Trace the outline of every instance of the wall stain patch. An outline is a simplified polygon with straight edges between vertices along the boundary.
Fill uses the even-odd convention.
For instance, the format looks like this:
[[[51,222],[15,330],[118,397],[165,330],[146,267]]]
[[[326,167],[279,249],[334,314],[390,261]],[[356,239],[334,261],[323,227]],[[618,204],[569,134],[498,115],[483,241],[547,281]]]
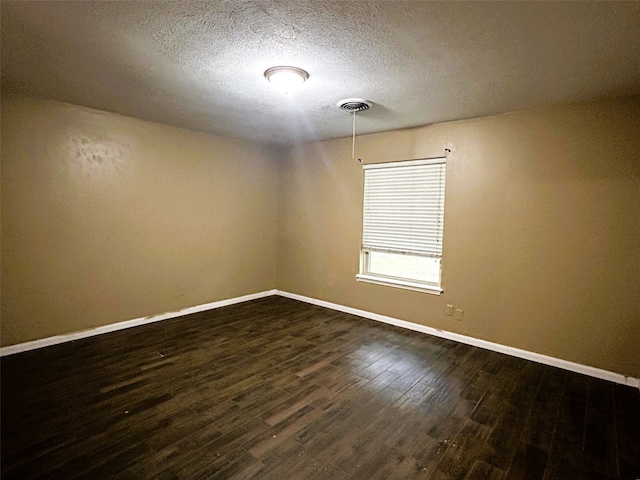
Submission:
[[[120,143],[109,139],[103,139],[83,133],[75,132],[72,131],[68,133],[67,145],[69,151],[67,156],[70,172],[78,175],[84,179],[96,180],[100,179],[104,180],[114,176],[121,176],[124,172],[128,155],[128,149]]]

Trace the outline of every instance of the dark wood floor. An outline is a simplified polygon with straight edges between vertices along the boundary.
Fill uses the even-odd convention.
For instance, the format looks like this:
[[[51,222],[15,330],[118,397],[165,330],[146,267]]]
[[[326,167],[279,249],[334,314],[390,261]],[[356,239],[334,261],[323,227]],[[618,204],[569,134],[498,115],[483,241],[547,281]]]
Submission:
[[[640,391],[634,389],[279,297],[268,298],[2,358],[2,479],[102,479],[390,479],[640,479]]]

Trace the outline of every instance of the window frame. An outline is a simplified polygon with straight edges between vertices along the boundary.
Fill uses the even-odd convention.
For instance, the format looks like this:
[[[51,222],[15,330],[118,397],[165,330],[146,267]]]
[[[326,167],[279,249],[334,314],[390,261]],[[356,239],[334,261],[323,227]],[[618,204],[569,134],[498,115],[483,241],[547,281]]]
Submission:
[[[442,249],[444,226],[444,208],[446,188],[446,157],[437,157],[412,160],[379,163],[364,165],[363,186],[363,207],[362,214],[359,271],[356,277],[357,281],[405,289],[438,295],[443,293],[442,280]],[[440,198],[442,202],[441,215],[441,237],[439,254],[422,255],[415,252],[390,251],[386,253],[416,257],[425,256],[439,259],[439,279],[438,283],[411,278],[382,274],[370,271],[371,253],[383,251],[364,247],[366,194],[365,177],[367,169],[378,169],[408,166],[434,165],[435,164],[444,164],[443,176],[439,187],[442,191]]]

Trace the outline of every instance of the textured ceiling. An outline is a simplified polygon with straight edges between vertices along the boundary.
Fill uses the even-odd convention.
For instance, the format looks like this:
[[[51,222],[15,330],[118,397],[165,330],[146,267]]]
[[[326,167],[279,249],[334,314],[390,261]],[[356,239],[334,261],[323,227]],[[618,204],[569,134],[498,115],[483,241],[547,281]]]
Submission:
[[[351,133],[351,118],[334,105],[345,97],[364,97],[376,105],[358,116],[358,132],[374,132],[563,103],[640,93],[640,2],[470,2],[254,1],[24,1],[1,1],[1,62],[3,91],[49,98],[163,123],[255,141],[279,144],[347,136]],[[311,78],[294,94],[282,95],[263,78],[265,68],[288,63],[308,70]]]

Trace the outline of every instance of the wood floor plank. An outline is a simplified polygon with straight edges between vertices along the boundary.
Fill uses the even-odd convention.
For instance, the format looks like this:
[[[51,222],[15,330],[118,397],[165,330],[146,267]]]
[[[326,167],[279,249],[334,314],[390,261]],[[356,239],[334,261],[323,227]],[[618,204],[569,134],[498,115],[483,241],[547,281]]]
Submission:
[[[273,428],[268,430],[254,441],[252,446],[248,445],[248,452],[257,459],[261,458],[268,452],[285,441],[294,434],[321,416],[324,412],[310,405],[306,406],[295,412],[295,414],[288,417],[285,422],[278,424],[277,428]]]
[[[560,408],[555,431],[559,434],[564,436],[573,437],[579,440],[584,439],[586,414],[586,402],[579,399],[563,395],[561,401]]]
[[[618,452],[618,456],[630,460],[635,460],[640,462],[640,417],[629,416],[621,413],[616,416],[616,433]]]
[[[465,480],[502,480],[505,476],[506,472],[497,468],[496,467],[481,460],[476,460],[473,464],[468,474],[466,475]]]
[[[471,470],[486,440],[490,434],[490,428],[468,419],[460,431],[453,439],[450,445],[436,466],[436,471],[445,474],[448,478],[458,480],[463,480]]]
[[[587,464],[593,471],[610,476],[617,476],[616,444],[615,431],[614,426],[596,421],[592,421],[588,417],[586,426],[584,451],[585,449]]]
[[[509,470],[506,477],[507,480],[519,480],[523,479],[530,480],[542,480],[547,466],[547,460],[548,456],[547,451],[530,444],[519,442],[517,450]]]
[[[9,480],[109,478],[120,480],[184,480],[221,478],[238,480],[445,479],[635,479],[640,469],[640,394],[638,390],[470,346],[280,297],[274,296],[2,358],[0,475]]]
[[[524,424],[524,420],[506,413],[502,413],[498,418],[487,440],[478,457],[487,463],[496,467],[504,471],[508,470],[515,454]]]
[[[579,479],[586,478],[588,472],[586,455],[583,446],[583,439],[578,439],[561,435],[556,432],[553,441],[548,460],[544,478],[545,480],[560,479]]]

